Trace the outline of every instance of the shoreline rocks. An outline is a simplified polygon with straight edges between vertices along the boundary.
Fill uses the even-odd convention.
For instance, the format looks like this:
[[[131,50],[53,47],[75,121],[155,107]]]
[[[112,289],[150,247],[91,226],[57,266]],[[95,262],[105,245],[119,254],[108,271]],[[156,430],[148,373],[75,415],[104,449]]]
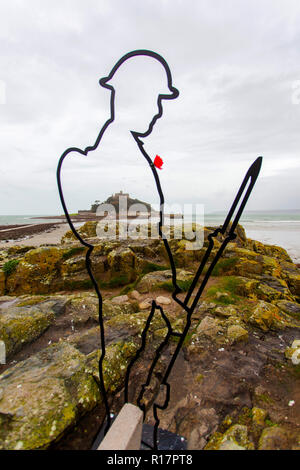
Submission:
[[[285,250],[247,239],[240,226],[237,240],[230,244],[214,270],[213,274],[193,315],[191,329],[182,352],[183,364],[174,383],[182,383],[172,391],[179,398],[161,422],[175,432],[187,434],[193,448],[239,449],[295,447],[296,438],[290,439],[281,410],[288,414],[281,401],[277,409],[272,401],[272,388],[265,392],[263,388],[271,382],[277,391],[284,376],[291,393],[288,402],[296,403],[292,412],[296,413],[298,398],[293,396],[297,381],[300,298],[300,270],[291,261]],[[48,448],[60,442],[97,408],[103,411],[98,386],[98,368],[100,340],[98,321],[98,300],[85,269],[86,250],[67,234],[62,245],[36,248],[26,247],[12,247],[0,250],[0,319],[0,339],[5,343],[8,361],[0,378],[0,449]],[[96,240],[91,260],[93,272],[106,297],[103,301],[103,314],[107,347],[104,372],[110,400],[119,408],[118,394],[122,389],[127,365],[136,352],[154,299],[163,309],[175,331],[182,332],[187,317],[172,299],[172,271],[166,268],[166,255],[163,244],[158,240],[110,241]],[[182,298],[190,286],[204,249],[200,248],[193,253],[185,251],[182,241],[171,239],[170,245],[175,255],[178,285],[182,290]],[[134,391],[138,390],[137,383],[145,378],[154,353],[167,334],[166,323],[158,308],[154,313],[147,339],[147,351],[137,366],[133,381]],[[176,344],[173,339],[162,355],[153,387],[159,387],[159,378]],[[87,223],[82,230],[87,237],[95,237],[93,223]],[[244,405],[250,409],[245,416],[237,417]],[[204,230],[204,247],[207,247],[209,229]],[[277,429],[269,423],[275,414]],[[220,235],[216,245],[223,241]],[[224,425],[225,411],[228,415]],[[278,425],[284,432],[278,432]]]

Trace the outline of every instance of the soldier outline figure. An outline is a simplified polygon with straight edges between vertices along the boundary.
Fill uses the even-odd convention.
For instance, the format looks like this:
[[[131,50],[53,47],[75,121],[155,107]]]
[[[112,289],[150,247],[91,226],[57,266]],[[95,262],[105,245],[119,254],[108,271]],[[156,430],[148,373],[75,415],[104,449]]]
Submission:
[[[172,272],[172,281],[174,289],[172,295],[173,299],[180,305],[187,314],[185,327],[182,333],[175,332],[162,308],[153,301],[151,311],[142,335],[142,342],[141,346],[127,368],[125,383],[125,402],[128,402],[128,387],[131,368],[145,347],[147,334],[153,316],[158,309],[167,326],[167,335],[157,350],[145,383],[142,388],[138,398],[138,404],[146,416],[146,410],[142,400],[145,389],[150,383],[153,371],[163,349],[168,343],[171,336],[177,336],[179,340],[174,354],[168,366],[161,383],[165,388],[165,400],[163,404],[153,403],[153,412],[155,419],[153,442],[153,448],[157,449],[157,437],[159,423],[158,410],[167,408],[170,396],[170,387],[168,379],[191,323],[191,316],[203,291],[209,277],[213,269],[228,243],[236,237],[234,231],[258,176],[262,161],[261,157],[255,160],[246,175],[225,221],[222,227],[209,234],[209,245],[198,269],[192,284],[183,302],[177,297],[181,291],[176,281],[176,270],[174,260],[166,237],[162,231],[164,220],[164,198],[158,174],[152,159],[146,152],[142,139],[150,135],[156,122],[163,115],[162,101],[176,99],[180,93],[172,84],[172,78],[170,68],[162,56],[152,51],[146,50],[136,50],[124,55],[114,66],[108,76],[98,80],[101,86],[111,91],[110,106],[110,116],[101,129],[93,146],[87,147],[83,150],[75,147],[68,148],[61,156],[57,168],[57,179],[59,194],[64,212],[69,225],[73,233],[80,243],[88,248],[86,255],[86,264],[87,270],[99,300],[99,318],[101,349],[101,355],[99,361],[99,368],[100,388],[106,412],[106,425],[105,432],[109,429],[111,422],[110,410],[103,378],[103,361],[106,353],[105,346],[105,334],[102,313],[102,298],[100,290],[92,271],[90,259],[94,246],[84,240],[73,224],[64,199],[61,181],[61,171],[63,162],[67,155],[73,152],[86,155],[97,148],[107,128],[115,120],[115,90],[110,82],[118,70],[126,61],[138,56],[147,56],[159,62],[163,67],[167,76],[168,94],[159,94],[157,99],[158,113],[154,115],[146,131],[142,132],[130,131],[138,147],[151,169],[156,185],[160,201],[160,207],[158,229],[159,235],[163,242],[168,255]],[[217,253],[209,267],[200,286],[196,287],[214,245],[214,240],[220,233],[226,236]],[[187,305],[195,288],[197,292],[191,306]],[[231,220],[236,210],[237,214],[231,224]]]

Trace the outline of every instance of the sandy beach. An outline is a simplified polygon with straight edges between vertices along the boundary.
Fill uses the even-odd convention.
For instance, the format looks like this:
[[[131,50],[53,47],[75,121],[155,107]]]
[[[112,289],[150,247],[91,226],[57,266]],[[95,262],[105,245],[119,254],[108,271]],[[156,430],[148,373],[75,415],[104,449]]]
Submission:
[[[31,226],[25,227],[23,229],[23,235],[25,238],[14,240],[0,240],[0,247],[19,246],[21,245],[26,246],[39,246],[47,244],[56,244],[60,243],[62,236],[69,230],[69,226],[66,222],[61,224],[55,224],[51,227],[48,226],[51,224],[45,224],[45,228],[39,233],[33,234],[29,234]],[[9,230],[12,227],[8,227]]]

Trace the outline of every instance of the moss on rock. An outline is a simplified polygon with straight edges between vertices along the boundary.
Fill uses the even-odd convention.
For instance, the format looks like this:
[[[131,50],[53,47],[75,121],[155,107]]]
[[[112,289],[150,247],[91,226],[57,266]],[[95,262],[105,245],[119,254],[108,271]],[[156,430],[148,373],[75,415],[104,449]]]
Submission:
[[[49,312],[43,311],[40,308],[34,307],[12,307],[0,316],[0,339],[4,341],[8,358],[13,353],[17,352],[25,345],[36,339],[54,322],[55,316],[53,311],[51,309]]]
[[[214,433],[211,437],[208,443],[205,448],[205,450],[254,450],[254,446],[253,442],[249,440],[248,434],[248,430],[247,426],[236,424],[228,429],[224,434],[218,433]]]
[[[121,341],[108,346],[106,349],[106,354],[103,363],[103,376],[106,390],[110,393],[113,393],[120,388],[123,383],[128,365],[131,360],[134,356],[139,346],[134,341],[130,340],[125,342]],[[87,356],[87,369],[92,375],[99,383],[99,367],[100,351],[96,350]]]
[[[231,344],[244,341],[242,342],[247,342],[249,338],[248,336],[248,332],[246,329],[239,325],[230,325],[228,328],[227,332],[227,336]]]
[[[1,296],[5,294],[5,273],[2,271],[0,271],[0,294]]]
[[[0,386],[4,391],[4,395],[0,403],[0,449],[46,449],[50,443],[58,439],[68,430],[70,426],[74,425],[80,416],[93,408],[101,400],[98,387],[92,375],[86,370],[87,366],[85,356],[70,345],[62,342],[51,346],[37,354],[11,368],[0,376]]]
[[[287,325],[281,314],[279,309],[274,305],[263,301],[259,301],[253,310],[248,320],[252,325],[257,327],[266,332],[267,331],[273,328],[283,328]]]
[[[137,276],[135,268],[136,256],[134,252],[130,248],[121,248],[115,249],[110,252],[107,257],[107,261],[109,266],[111,275],[111,279],[115,278],[119,278],[118,285],[124,285],[129,283],[135,280]]]
[[[136,286],[137,290],[142,293],[146,293],[152,291],[162,288],[166,290],[174,290],[172,282],[172,270],[166,270],[164,271],[157,271],[146,274]],[[182,270],[178,270],[177,275],[177,282],[179,286],[185,290],[190,286],[194,275],[190,272]]]

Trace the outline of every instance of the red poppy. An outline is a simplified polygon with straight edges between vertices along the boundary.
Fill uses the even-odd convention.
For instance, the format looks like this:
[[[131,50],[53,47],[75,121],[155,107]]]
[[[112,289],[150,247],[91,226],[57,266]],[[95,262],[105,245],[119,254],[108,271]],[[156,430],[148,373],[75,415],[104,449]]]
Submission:
[[[162,169],[163,161],[160,156],[156,155],[155,159],[154,160],[154,164],[157,168],[161,170]]]

